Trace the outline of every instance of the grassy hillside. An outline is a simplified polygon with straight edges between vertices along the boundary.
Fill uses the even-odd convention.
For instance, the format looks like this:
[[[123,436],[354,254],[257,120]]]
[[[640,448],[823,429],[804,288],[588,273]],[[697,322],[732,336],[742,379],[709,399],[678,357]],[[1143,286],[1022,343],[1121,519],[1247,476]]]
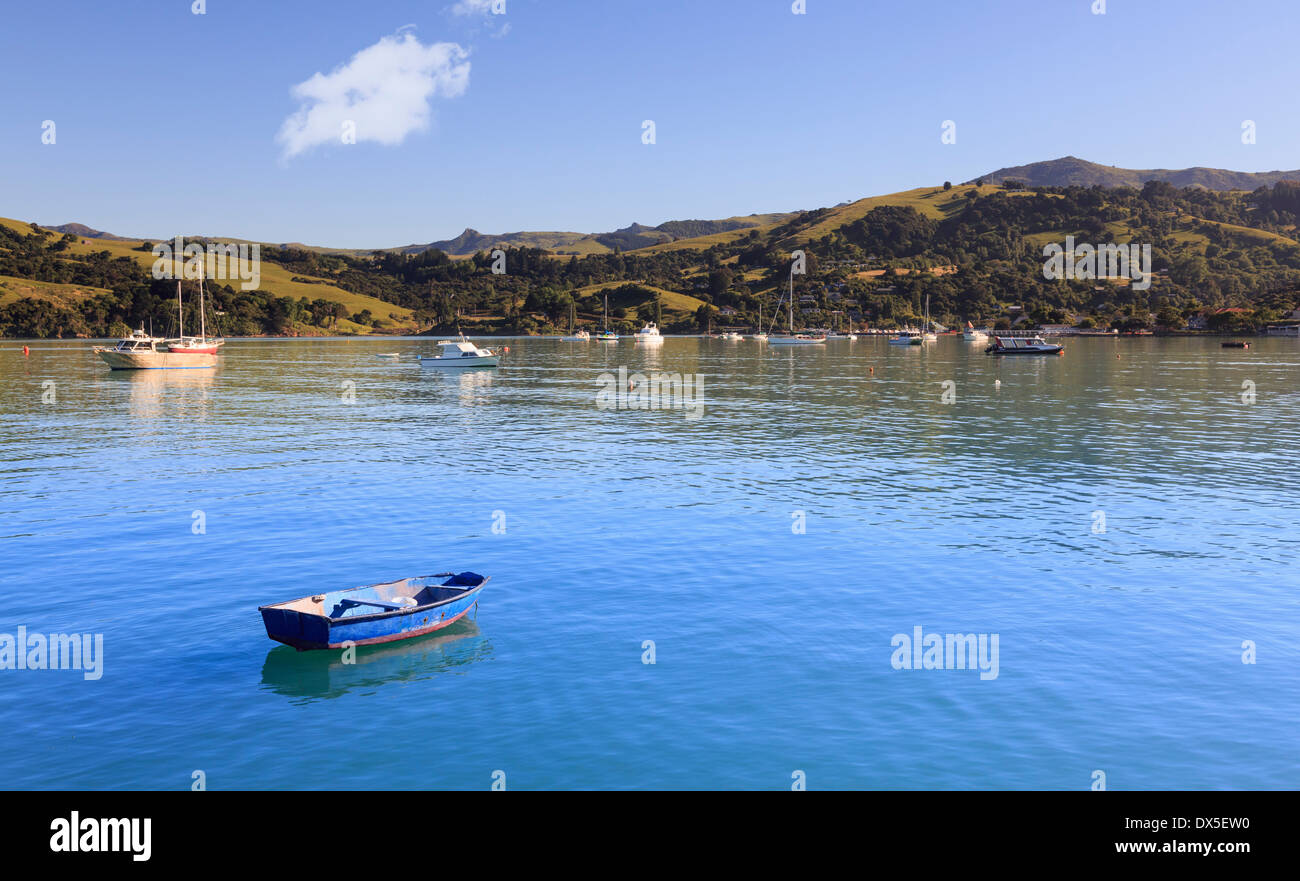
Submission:
[[[22,299],[27,298],[43,300],[63,306],[100,294],[109,294],[109,290],[100,288],[36,281],[8,276],[0,276],[0,307]]]
[[[374,318],[390,323],[377,331],[344,319],[338,322],[335,331],[350,333],[404,333],[417,329],[411,310],[375,298],[346,291],[323,279],[293,273],[264,258],[260,264],[260,290],[275,296],[314,299],[320,298],[342,303],[353,315],[368,309]],[[151,269],[156,259],[150,251],[138,250],[143,243],[139,240],[91,239],[78,239],[67,248],[71,254],[88,254],[108,252],[111,257],[127,257],[146,269]],[[31,233],[30,224],[10,218],[0,218],[0,224],[23,234]],[[242,282],[234,277],[217,281],[239,290]],[[262,245],[264,255],[277,245]],[[313,279],[307,282],[295,281],[295,277]],[[220,271],[225,272],[224,264],[219,262]],[[240,239],[221,240],[238,243]]]
[[[706,302],[696,297],[640,282],[631,282],[622,281],[602,283],[586,286],[575,290],[575,296],[600,296],[602,292],[608,290],[612,291],[617,288],[630,283],[652,291],[660,296],[664,312],[678,318],[693,314]],[[620,302],[611,297],[610,307],[634,308],[643,305],[646,301],[636,301]]]

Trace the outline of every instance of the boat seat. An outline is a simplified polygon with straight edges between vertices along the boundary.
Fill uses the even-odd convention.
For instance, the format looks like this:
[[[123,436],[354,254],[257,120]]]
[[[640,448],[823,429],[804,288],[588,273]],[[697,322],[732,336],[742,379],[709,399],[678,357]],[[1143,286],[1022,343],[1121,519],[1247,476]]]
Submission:
[[[388,611],[406,608],[408,604],[370,599],[355,599],[347,598],[339,601],[334,608],[330,617],[337,617],[343,612],[356,606],[374,606]]]

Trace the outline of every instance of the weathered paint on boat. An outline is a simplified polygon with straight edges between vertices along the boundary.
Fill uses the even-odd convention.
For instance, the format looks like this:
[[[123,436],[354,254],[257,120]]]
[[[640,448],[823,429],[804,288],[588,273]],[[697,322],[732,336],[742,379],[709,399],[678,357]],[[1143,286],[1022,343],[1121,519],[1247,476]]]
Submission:
[[[471,572],[416,577],[326,593],[259,607],[269,637],[302,650],[377,644],[416,637],[442,629],[460,619],[476,605],[479,593],[490,578]]]

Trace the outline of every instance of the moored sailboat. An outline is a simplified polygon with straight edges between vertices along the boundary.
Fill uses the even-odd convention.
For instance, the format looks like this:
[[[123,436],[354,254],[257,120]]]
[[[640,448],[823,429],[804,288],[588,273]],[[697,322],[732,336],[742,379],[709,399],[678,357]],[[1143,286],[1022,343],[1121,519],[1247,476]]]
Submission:
[[[826,343],[825,335],[816,335],[805,333],[795,334],[793,323],[793,271],[790,275],[788,313],[788,335],[776,335],[767,339],[768,345],[796,346],[817,345]]]
[[[178,330],[182,333],[178,338],[166,339],[146,334],[143,328],[133,332],[112,347],[98,346],[92,350],[114,370],[139,369],[208,369],[217,366],[217,352],[224,340],[207,338],[205,321],[201,318],[202,335],[198,337],[185,337],[183,333],[183,305],[181,284],[178,280],[177,290]]]
[[[209,338],[206,333],[205,296],[204,298],[203,274],[199,276],[199,301],[200,335],[197,337],[184,335],[181,281],[177,281],[178,323],[178,338],[165,340],[169,352],[181,354],[216,354],[225,341],[223,338]]]
[[[619,337],[616,332],[609,329],[608,320],[608,293],[604,294],[604,321],[602,330],[597,336],[597,341],[608,342],[617,342]]]

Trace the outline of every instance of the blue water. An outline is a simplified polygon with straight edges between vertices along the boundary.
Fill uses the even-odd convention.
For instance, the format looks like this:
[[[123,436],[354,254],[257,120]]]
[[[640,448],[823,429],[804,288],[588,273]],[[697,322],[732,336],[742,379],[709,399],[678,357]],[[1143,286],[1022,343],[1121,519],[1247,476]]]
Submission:
[[[488,788],[501,770],[509,788],[788,788],[801,770],[809,788],[1089,788],[1098,769],[1111,789],[1300,787],[1300,612],[1297,342],[1261,339],[1249,350],[1222,350],[1216,340],[1070,340],[1064,358],[993,359],[978,346],[946,338],[921,350],[866,339],[792,351],[739,342],[671,338],[661,347],[514,339],[500,370],[443,373],[373,355],[427,351],[429,340],[248,340],[229,343],[219,371],[109,373],[82,342],[6,343],[0,353],[0,632],[102,633],[103,678],[66,670],[0,670],[0,788],[189,788],[197,770],[210,788]],[[476,617],[430,638],[359,650],[353,665],[336,652],[297,652],[267,640],[256,606],[307,594],[453,568],[491,574]],[[703,412],[599,410],[597,376],[622,366],[703,375]],[[998,678],[967,669],[895,670],[891,638],[923,631],[998,635]],[[1257,664],[1242,663],[1245,640],[1256,644]]]

